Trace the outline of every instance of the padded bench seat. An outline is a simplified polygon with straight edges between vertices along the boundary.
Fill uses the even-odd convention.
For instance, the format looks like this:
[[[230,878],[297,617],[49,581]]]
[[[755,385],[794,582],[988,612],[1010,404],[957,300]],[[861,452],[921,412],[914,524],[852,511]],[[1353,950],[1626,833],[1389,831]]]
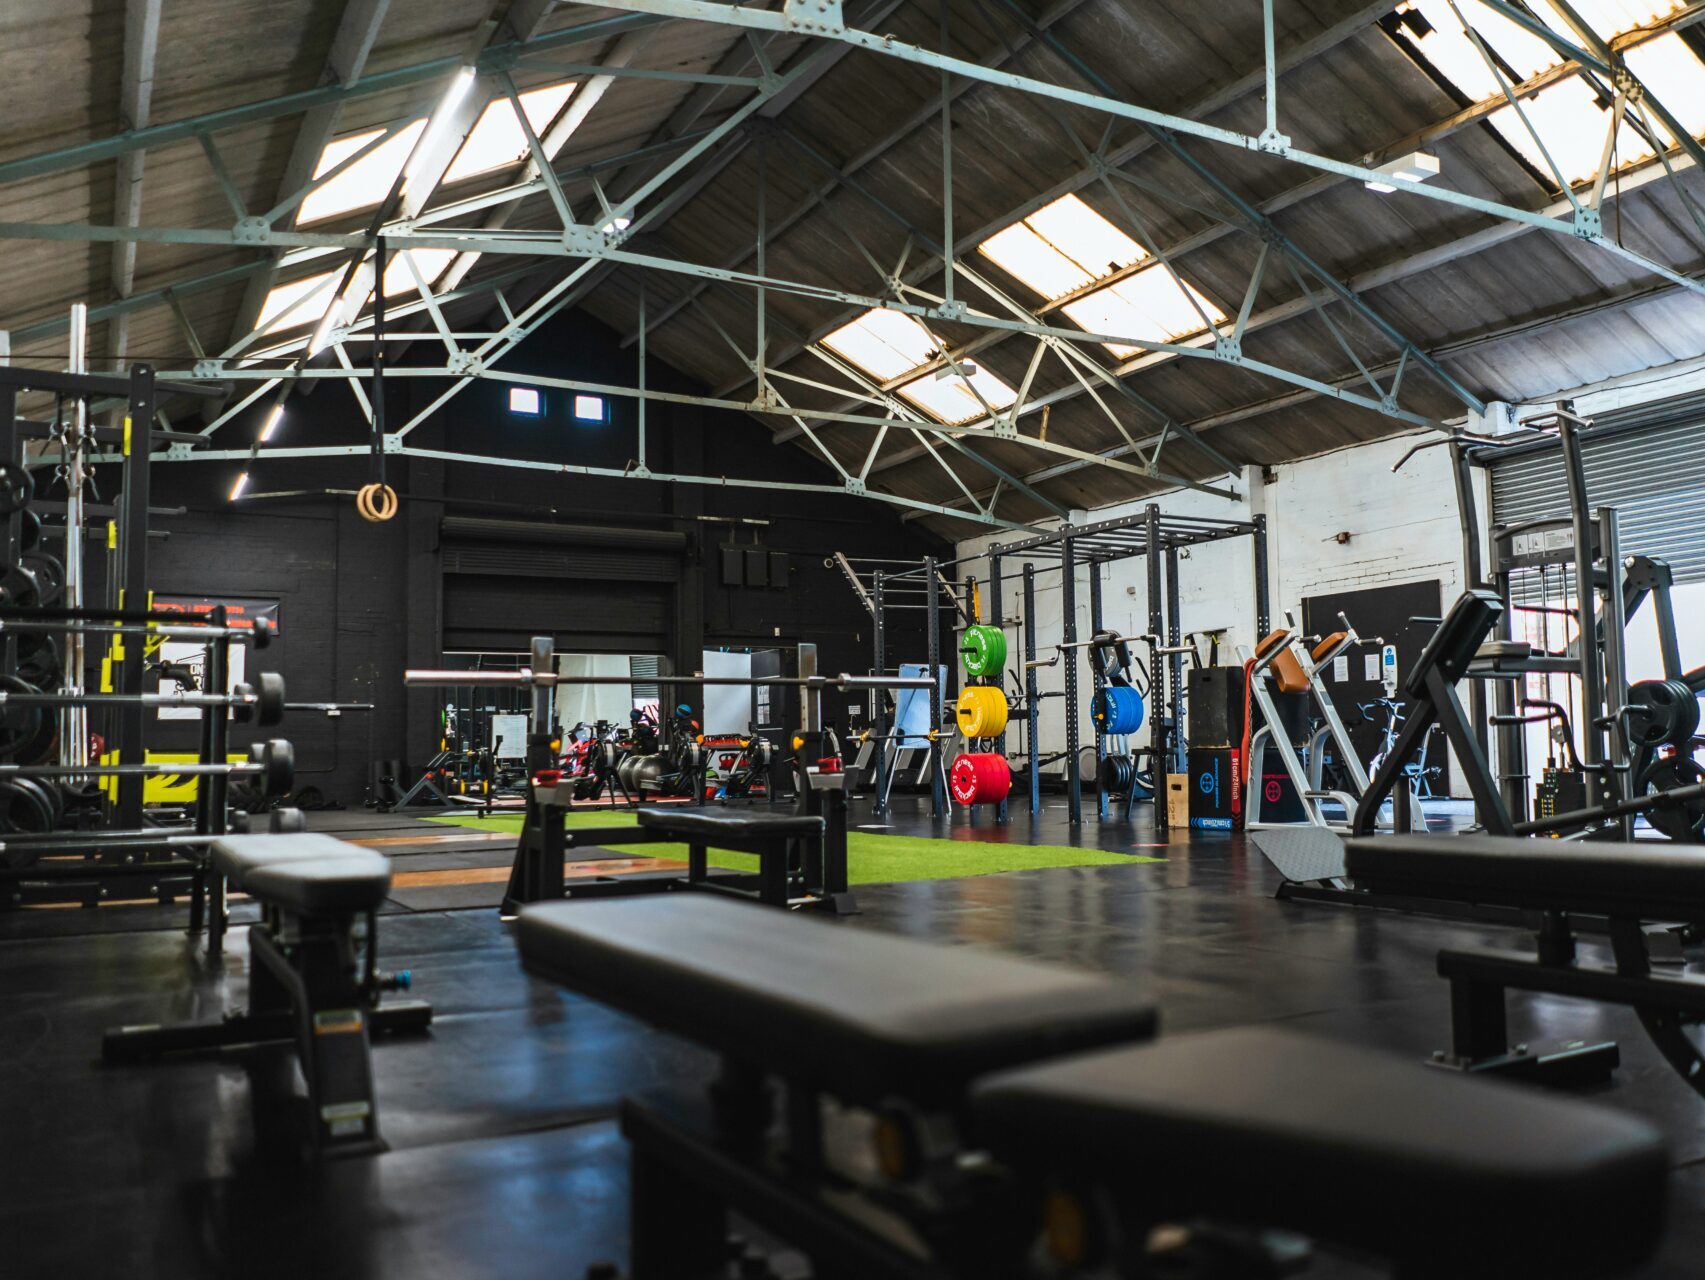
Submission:
[[[836,926],[730,900],[665,895],[653,897],[526,906],[520,917],[517,940],[524,969],[717,1051],[778,1073],[798,1075],[857,1104],[899,1096],[924,1104],[957,1105],[970,1078],[1050,1056],[1149,1037],[1157,1025],[1153,1007],[1129,986],[1068,969]]]
[[[1130,1193],[1118,1198],[1155,1222],[1210,1213],[1216,1219],[1299,1230],[1401,1261],[1404,1275],[1601,1274],[1636,1264],[1651,1252],[1661,1231],[1668,1161],[1661,1136],[1646,1122],[1617,1112],[1446,1072],[1370,1050],[1257,1026],[1193,1035],[1085,1055],[1006,1073],[975,1086],[972,1105],[978,1132],[997,1156],[1020,1167],[1061,1170]]]
[[[723,811],[718,812],[642,809],[638,813],[638,824],[643,828],[718,847],[756,841],[798,837],[821,838],[825,828],[824,819],[816,816]]]
[[[1346,872],[1360,887],[1457,902],[1687,922],[1705,922],[1705,850],[1650,842],[1618,843],[1483,835],[1435,836],[1402,835],[1348,840],[1346,847]]]
[[[211,842],[212,868],[228,877],[236,887],[271,905],[308,914],[331,914],[374,910],[386,899],[391,883],[390,861],[383,856],[321,833],[227,834]]]

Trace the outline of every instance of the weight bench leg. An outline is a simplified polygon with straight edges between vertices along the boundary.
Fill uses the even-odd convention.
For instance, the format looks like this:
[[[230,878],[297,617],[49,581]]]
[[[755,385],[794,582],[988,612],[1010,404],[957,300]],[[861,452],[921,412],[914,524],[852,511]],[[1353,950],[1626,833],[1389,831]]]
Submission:
[[[1432,1064],[1472,1073],[1505,1074],[1563,1088],[1605,1081],[1620,1065],[1619,1048],[1615,1042],[1565,1041],[1545,1045],[1511,1044],[1507,1026],[1505,989],[1501,984],[1466,975],[1446,973],[1451,985],[1453,1046],[1451,1055],[1436,1054]]]
[[[1509,1049],[1504,989],[1466,978],[1451,978],[1452,1042],[1453,1053],[1460,1062],[1471,1063],[1503,1056]]]
[[[663,1158],[647,1149],[643,1142],[631,1142],[629,1166],[630,1192],[630,1280],[678,1280],[682,1277],[716,1274],[728,1257],[726,1208],[710,1188],[677,1171]]]
[[[701,842],[689,842],[688,877],[689,883],[697,883],[706,880],[708,875],[708,857],[707,846]]]

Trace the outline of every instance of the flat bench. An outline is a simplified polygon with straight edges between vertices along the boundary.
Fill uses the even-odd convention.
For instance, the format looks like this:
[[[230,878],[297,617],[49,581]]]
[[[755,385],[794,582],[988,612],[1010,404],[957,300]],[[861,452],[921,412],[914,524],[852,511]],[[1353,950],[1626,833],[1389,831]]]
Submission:
[[[1660,1138],[1642,1122],[1298,1035],[1260,1029],[1199,1035],[1151,1044],[1156,1014],[1129,985],[1063,968],[791,918],[757,920],[747,904],[653,899],[528,907],[516,933],[524,968],[718,1052],[725,1066],[706,1103],[623,1103],[622,1126],[632,1148],[632,1278],[701,1275],[724,1256],[727,1211],[737,1210],[811,1256],[818,1275],[874,1278],[1015,1275],[1032,1244],[1035,1202],[1048,1184],[1112,1192],[1132,1241],[1148,1240],[1150,1226],[1203,1219],[1307,1232],[1423,1270],[1448,1246],[1462,1275],[1481,1242],[1467,1231],[1494,1222],[1509,1242],[1548,1237],[1576,1276],[1645,1256],[1657,1238],[1668,1166]],[[877,1172],[856,1176],[824,1151],[823,1100],[871,1113]],[[787,1108],[779,1139],[771,1128],[771,1081],[780,1081]],[[830,1202],[861,1195],[857,1220]],[[895,1218],[902,1228],[873,1229],[870,1215]],[[992,1147],[1000,1165],[964,1158]]]
[[[389,859],[321,833],[227,835],[211,842],[210,866],[262,906],[262,919],[249,929],[251,965],[248,1011],[211,1022],[117,1028],[103,1038],[103,1057],[112,1062],[133,1062],[169,1054],[275,1041],[294,1041],[307,1084],[309,1145],[317,1154],[346,1154],[380,1149],[370,1058],[370,1031],[420,1031],[430,1024],[431,1006],[415,1000],[379,1006],[380,991],[408,987],[410,974],[384,975],[377,970],[377,912],[391,888]],[[356,920],[366,926],[358,937]]]
[[[1542,1075],[1570,1081],[1603,1077],[1620,1062],[1615,1043],[1569,1041],[1556,1048],[1509,1044],[1504,993],[1510,988],[1633,1006],[1660,1051],[1693,1087],[1705,1093],[1705,1061],[1682,1025],[1705,1017],[1705,981],[1684,975],[1653,972],[1649,921],[1705,926],[1705,857],[1695,848],[1643,842],[1560,841],[1529,836],[1406,836],[1348,841],[1345,853],[1347,873],[1371,891],[1522,911],[1537,927],[1536,949],[1531,955],[1504,948],[1459,948],[1440,951],[1437,971],[1452,983],[1453,1048],[1441,1061],[1465,1070]],[[1604,920],[1614,963],[1583,962],[1578,956],[1573,917]]]

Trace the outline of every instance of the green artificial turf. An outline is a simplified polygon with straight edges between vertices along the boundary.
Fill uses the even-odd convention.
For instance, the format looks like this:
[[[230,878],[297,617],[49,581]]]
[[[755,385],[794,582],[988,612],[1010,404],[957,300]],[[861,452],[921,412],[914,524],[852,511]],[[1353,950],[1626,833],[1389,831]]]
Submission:
[[[854,885],[954,878],[1032,869],[1161,862],[1161,858],[1093,849],[909,836],[882,835],[853,831],[848,834],[849,879]],[[429,820],[474,829],[519,832],[522,820],[518,813],[484,817],[471,813],[455,813]],[[637,820],[631,812],[582,812],[565,815],[567,829],[636,826]],[[686,860],[687,850],[684,844],[657,843],[622,846],[611,843],[608,848],[663,858]],[[734,871],[757,871],[756,856],[712,850],[713,864]]]

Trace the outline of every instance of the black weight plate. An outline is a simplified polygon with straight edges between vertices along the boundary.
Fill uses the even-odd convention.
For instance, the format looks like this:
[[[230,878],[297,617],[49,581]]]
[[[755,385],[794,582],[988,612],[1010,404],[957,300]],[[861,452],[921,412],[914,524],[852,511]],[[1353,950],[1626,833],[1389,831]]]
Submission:
[[[20,550],[29,551],[38,545],[42,537],[43,527],[40,516],[27,508],[19,515]]]
[[[65,576],[65,570],[58,558],[43,550],[33,550],[25,553],[21,558],[21,563],[34,574],[37,584],[39,603],[45,606],[52,606],[58,602],[62,594]]]
[[[59,725],[58,718],[49,709],[35,708],[41,713],[34,733],[14,753],[16,761],[21,764],[34,765],[52,763],[56,757]]]
[[[1636,683],[1629,691],[1628,731],[1632,744],[1640,746],[1655,746],[1666,742],[1684,744],[1698,727],[1699,713],[1697,697],[1687,685],[1681,681],[1649,680]]]
[[[62,674],[62,663],[59,645],[54,637],[43,633],[30,633],[18,636],[18,655],[17,676],[44,692],[59,688]]]
[[[0,605],[16,608],[32,608],[41,604],[39,585],[34,574],[20,563],[6,566],[0,573]]]
[[[0,704],[0,755],[14,755],[36,736],[44,720],[43,710],[39,707],[8,703]],[[36,687],[16,676],[0,675],[0,689],[8,693],[36,693]]]
[[[1654,829],[1672,840],[1698,842],[1705,838],[1705,799],[1696,799],[1681,805],[1657,806],[1644,811],[1647,821]],[[1637,787],[1640,794],[1650,795],[1704,782],[1705,770],[1690,757],[1675,756],[1657,760],[1642,773]]]
[[[0,462],[0,515],[8,515],[28,507],[34,495],[34,484],[32,474],[20,463],[8,460]]]
[[[0,825],[6,832],[38,834],[52,831],[56,825],[54,808],[45,790],[33,778],[13,777],[0,780]]]

